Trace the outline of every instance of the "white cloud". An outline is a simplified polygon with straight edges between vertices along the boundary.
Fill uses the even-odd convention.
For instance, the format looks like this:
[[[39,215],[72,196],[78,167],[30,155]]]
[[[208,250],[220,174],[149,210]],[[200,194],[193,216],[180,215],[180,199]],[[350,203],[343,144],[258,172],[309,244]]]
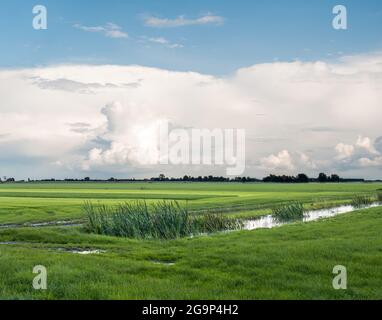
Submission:
[[[74,27],[81,30],[86,31],[84,32],[100,33],[109,38],[123,38],[127,39],[129,37],[127,32],[124,32],[121,27],[113,23],[107,23],[106,25],[102,26],[93,26],[95,27],[84,26],[80,24],[75,24]]]
[[[159,38],[149,38],[149,41],[156,43],[163,44],[168,44],[169,42],[168,40],[162,37],[157,37]]]
[[[348,165],[359,166],[364,167],[375,167],[381,165],[381,158],[379,153],[373,145],[372,140],[368,137],[364,137],[361,135],[359,135],[354,145],[350,145],[342,143],[337,144],[335,149],[337,153],[336,161],[337,160],[348,163]]]
[[[341,160],[349,158],[353,155],[355,149],[353,145],[349,145],[342,143],[340,143],[336,145],[335,149],[337,153],[337,159]]]
[[[109,144],[101,148],[97,147],[90,150],[87,158],[83,163],[83,168],[90,170],[93,166],[97,167],[119,165],[146,165],[151,163],[155,163],[159,156],[157,148],[157,130],[159,130],[159,123],[160,121],[151,116],[150,112],[141,107],[130,105],[124,106],[119,102],[113,102],[102,108],[101,113],[107,118],[103,129],[102,136]]]
[[[220,16],[209,14],[193,19],[189,19],[182,15],[173,19],[154,17],[156,16],[148,16],[144,18],[144,22],[146,26],[155,27],[176,27],[196,25],[222,25],[224,22],[224,18]]]
[[[362,158],[358,160],[359,165],[362,167],[381,167],[382,169],[382,157],[377,157],[373,159],[366,158]]]
[[[372,154],[378,154],[378,153],[374,147],[370,138],[369,137],[365,137],[359,136],[357,140],[356,145],[357,147],[365,149],[367,151]]]
[[[298,165],[300,170],[305,170],[305,168],[313,170],[317,169],[319,165],[318,164],[317,162],[308,155],[302,152],[299,152],[299,154]]]
[[[171,49],[179,48],[183,48],[184,47],[182,44],[174,43],[163,37],[156,37],[152,38],[142,37],[143,41],[142,39],[143,42],[147,41],[152,43],[159,44]]]
[[[285,170],[289,172],[294,170],[295,168],[292,158],[288,150],[284,150],[282,151],[281,151],[276,155],[273,154],[267,157],[262,158],[260,162],[262,167],[267,170]]]
[[[335,63],[313,62],[273,63],[261,64],[239,70],[232,76],[220,77],[192,72],[178,72],[138,66],[105,65],[101,66],[79,65],[67,65],[0,71],[0,94],[2,101],[0,108],[0,159],[8,170],[0,175],[21,175],[24,179],[30,172],[13,165],[16,159],[35,165],[33,172],[50,176],[83,174],[82,169],[88,169],[87,175],[110,175],[116,171],[120,176],[141,174],[145,176],[161,171],[169,175],[196,174],[224,174],[225,170],[213,167],[153,167],[151,173],[141,171],[142,154],[145,160],[155,157],[153,133],[162,119],[167,119],[176,126],[212,129],[217,128],[245,128],[248,139],[246,148],[248,164],[246,175],[261,176],[274,167],[281,171],[316,171],[326,169],[350,176],[378,177],[380,141],[380,128],[382,92],[382,54],[348,58]],[[53,163],[61,163],[61,169],[57,172],[57,166],[51,167]],[[313,127],[320,130],[305,130]]]

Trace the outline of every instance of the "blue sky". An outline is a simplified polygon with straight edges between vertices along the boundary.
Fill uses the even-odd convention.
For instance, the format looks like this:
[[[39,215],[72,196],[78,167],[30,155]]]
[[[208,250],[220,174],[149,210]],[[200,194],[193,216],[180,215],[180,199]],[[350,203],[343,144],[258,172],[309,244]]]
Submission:
[[[159,125],[168,121],[174,128],[223,129],[237,128],[245,131],[245,175],[261,177],[271,173],[282,174],[296,174],[303,171],[314,177],[320,172],[337,173],[345,177],[381,178],[382,160],[382,133],[380,129],[382,90],[382,0],[273,0],[195,0],[191,1],[159,0],[113,0],[105,1],[83,0],[7,0],[1,2],[0,35],[0,176],[13,176],[19,179],[57,177],[150,177],[163,173],[170,176],[226,174],[225,165],[158,165],[157,131]],[[48,12],[48,30],[35,30],[32,26],[34,5],[44,5]],[[332,25],[335,5],[345,5],[348,13],[348,30],[335,30]],[[155,160],[153,166],[147,165],[146,160]]]
[[[340,1],[322,0],[317,1],[293,0],[288,1],[282,0],[245,0],[233,1],[211,0],[177,1],[170,0],[134,1],[113,0],[107,1],[74,0],[56,1],[15,0],[1,2],[0,39],[2,43],[0,54],[0,67],[25,67],[73,62],[74,63],[140,65],[151,66],[173,70],[189,70],[218,75],[229,74],[239,68],[263,62],[303,60],[301,61],[332,60],[341,55],[346,55],[379,51],[382,47],[382,2],[378,0],[361,1],[357,0]],[[149,16],[172,19],[182,15],[186,19],[196,19],[208,15],[224,18],[224,23],[160,28],[145,25],[144,20]],[[332,7],[338,4],[347,5],[349,30],[344,31],[333,30],[331,22],[333,18]],[[37,31],[32,28],[32,7],[37,4],[45,5],[48,10],[48,31]],[[123,32],[128,34],[129,38],[110,38],[101,33],[84,31],[74,25],[89,27],[104,26],[108,23],[113,23],[119,26]],[[167,44],[152,41],[148,39],[163,39]]]

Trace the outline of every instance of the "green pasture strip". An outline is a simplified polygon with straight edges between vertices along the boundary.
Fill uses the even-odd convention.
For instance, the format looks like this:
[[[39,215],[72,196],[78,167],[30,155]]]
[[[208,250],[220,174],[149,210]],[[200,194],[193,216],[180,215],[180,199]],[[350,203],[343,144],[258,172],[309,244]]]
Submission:
[[[149,203],[165,200],[175,200],[188,207],[190,211],[202,214],[207,211],[216,211],[231,215],[238,215],[244,217],[253,217],[261,215],[268,209],[292,201],[298,201],[309,207],[325,207],[335,204],[347,203],[357,194],[375,194],[377,189],[382,189],[382,183],[316,184],[275,184],[253,183],[246,184],[238,183],[183,183],[179,182],[155,183],[91,183],[32,183],[0,184],[0,224],[55,221],[61,220],[83,219],[82,206],[87,199],[95,204],[115,205],[125,202],[140,200],[145,200]]]
[[[0,191],[0,197],[42,198],[58,198],[81,199],[122,199],[120,200],[129,199],[152,199],[175,200],[196,200],[212,198],[228,197],[232,197],[232,195],[229,196],[225,195],[216,195],[188,194],[181,194],[173,193],[175,194],[152,193],[115,193],[104,192],[102,193],[98,192],[94,193],[90,192],[82,192],[84,193],[76,192],[75,193],[69,192],[54,192],[50,191],[38,192],[27,191],[7,192]]]

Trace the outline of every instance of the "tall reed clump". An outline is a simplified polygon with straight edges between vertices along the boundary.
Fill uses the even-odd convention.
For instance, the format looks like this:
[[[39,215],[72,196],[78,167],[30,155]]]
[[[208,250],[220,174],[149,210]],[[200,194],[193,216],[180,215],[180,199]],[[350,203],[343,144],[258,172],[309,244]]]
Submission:
[[[357,195],[355,196],[354,196],[351,202],[351,205],[356,208],[360,208],[371,205],[373,203],[373,199],[371,196],[367,195]]]
[[[283,222],[287,221],[296,220],[302,220],[304,216],[304,209],[302,204],[298,202],[294,202],[288,204],[279,206],[272,209],[272,214],[275,220]]]
[[[95,207],[90,203],[86,203],[84,207],[87,218],[86,228],[88,232],[107,235],[131,238],[146,239],[174,239],[189,236],[193,234],[226,230],[239,228],[240,223],[218,214],[209,214],[198,216],[191,215],[186,208],[182,208],[177,202],[164,202],[153,204],[149,207],[145,201],[140,201],[135,203],[125,203],[113,208],[104,206]]]
[[[377,194],[377,200],[381,205],[382,203],[382,190],[380,191],[378,191]]]
[[[235,230],[243,228],[244,224],[241,220],[231,219],[227,217],[222,213],[218,213],[208,212],[208,213],[201,215],[197,217],[193,217],[192,222],[192,226],[193,224],[195,230],[199,233],[210,233],[227,230]]]

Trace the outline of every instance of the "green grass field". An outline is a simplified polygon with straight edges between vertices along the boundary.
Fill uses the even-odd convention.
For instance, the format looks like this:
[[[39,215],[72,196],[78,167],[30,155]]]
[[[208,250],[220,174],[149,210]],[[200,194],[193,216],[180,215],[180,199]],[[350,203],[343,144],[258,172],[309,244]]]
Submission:
[[[363,193],[373,193],[377,189],[381,188],[382,184],[305,184],[299,185],[216,183],[53,183],[39,184],[0,184],[0,224],[79,219],[83,217],[81,209],[85,200],[89,200],[95,203],[111,204],[145,199],[148,203],[164,199],[169,200],[175,200],[195,211],[201,211],[209,209],[221,210],[231,214],[250,217],[262,214],[272,206],[281,203],[293,200],[301,201],[308,205],[321,206],[330,205],[337,203],[350,202],[353,195]]]
[[[352,197],[357,194],[375,194],[376,190],[382,188],[382,184],[305,184],[297,185],[261,184],[210,183],[48,183],[44,184],[0,184],[0,225],[15,224],[20,226],[0,229],[0,298],[5,299],[326,299],[382,299],[382,208],[367,209],[316,222],[304,223],[300,222],[269,230],[242,231],[166,241],[156,240],[133,240],[85,233],[82,227],[48,227],[34,228],[20,227],[25,223],[84,219],[82,208],[84,201],[109,205],[145,199],[148,203],[163,200],[177,200],[199,215],[208,210],[223,211],[227,216],[244,217],[254,217],[271,212],[272,206],[290,201],[302,201],[307,208],[316,208],[351,202]],[[33,275],[32,270],[35,265],[45,265],[48,271],[48,291],[37,291],[32,288]],[[335,265],[345,265],[348,271],[348,290],[334,290],[332,286],[332,270]],[[81,255],[70,252],[75,249],[104,250],[101,254]]]

